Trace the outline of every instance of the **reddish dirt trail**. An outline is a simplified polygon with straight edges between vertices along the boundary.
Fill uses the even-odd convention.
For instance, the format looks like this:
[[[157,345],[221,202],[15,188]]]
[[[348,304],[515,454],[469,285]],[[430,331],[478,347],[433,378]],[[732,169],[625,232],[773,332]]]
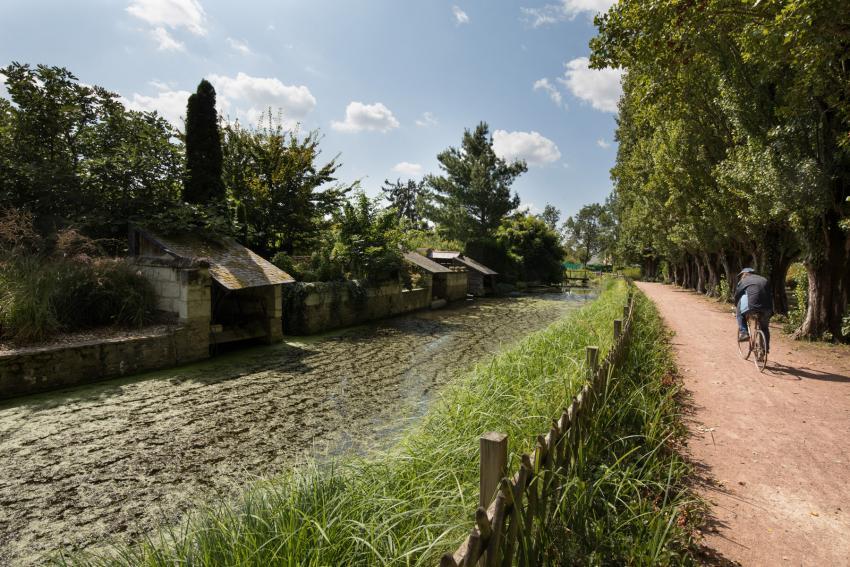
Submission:
[[[728,308],[687,291],[667,285],[639,283],[639,287],[655,302],[668,326],[676,333],[673,339],[677,362],[693,407],[687,418],[692,435],[688,451],[699,469],[699,492],[712,504],[705,539],[709,564],[739,563],[746,566],[827,566],[850,565],[850,348],[797,343],[782,336],[774,326],[769,365],[763,374],[758,374],[752,362],[741,360],[734,342],[735,321]]]

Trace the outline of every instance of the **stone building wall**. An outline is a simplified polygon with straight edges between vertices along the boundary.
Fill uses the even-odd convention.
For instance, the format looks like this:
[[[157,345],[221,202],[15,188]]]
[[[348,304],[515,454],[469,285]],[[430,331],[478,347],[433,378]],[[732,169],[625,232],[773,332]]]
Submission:
[[[195,325],[178,325],[149,334],[100,340],[68,345],[29,348],[0,354],[0,399],[54,390],[147,371],[160,369],[203,359],[209,357],[208,337],[209,329],[201,330]]]
[[[447,286],[446,297],[448,301],[454,301],[466,298],[468,291],[468,272],[464,271],[459,271],[446,274],[447,278]]]
[[[350,293],[345,284],[329,283],[285,284],[294,287],[285,289],[286,304],[283,314],[283,328],[285,334],[312,334],[345,327],[430,307],[431,301],[431,280],[429,276],[423,279],[423,287],[406,290],[398,283],[391,283],[363,289],[362,295]]]

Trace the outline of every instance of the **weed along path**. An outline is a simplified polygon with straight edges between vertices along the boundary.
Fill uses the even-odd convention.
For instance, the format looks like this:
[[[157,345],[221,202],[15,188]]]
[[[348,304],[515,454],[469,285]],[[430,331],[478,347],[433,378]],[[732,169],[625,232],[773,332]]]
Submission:
[[[710,503],[710,518],[705,535],[705,546],[715,553],[705,560],[711,564],[724,564],[723,559],[746,565],[793,566],[850,565],[850,484],[846,475],[850,469],[850,349],[797,343],[774,333],[768,369],[759,375],[751,361],[740,360],[734,341],[735,322],[727,308],[672,286],[640,283],[639,287],[656,303],[666,323],[676,333],[673,340],[677,361],[694,411],[687,417],[692,435],[688,450],[698,467],[700,482],[699,491]]]
[[[175,522],[194,502],[220,494],[228,495],[256,477],[275,473],[306,455],[360,450],[376,442],[385,443],[423,410],[422,406],[453,376],[506,345],[548,325],[585,301],[575,296],[553,295],[483,300],[443,310],[423,312],[323,336],[230,354],[193,366],[44,395],[0,402],[0,565],[41,563],[40,555],[63,546],[77,549],[105,545],[111,537],[137,538],[159,523]]]

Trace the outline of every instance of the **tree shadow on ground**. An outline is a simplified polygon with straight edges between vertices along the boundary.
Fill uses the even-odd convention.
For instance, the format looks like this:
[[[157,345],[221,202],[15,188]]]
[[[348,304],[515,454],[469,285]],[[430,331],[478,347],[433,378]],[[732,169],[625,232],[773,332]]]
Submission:
[[[729,526],[715,515],[712,504],[707,500],[707,495],[713,493],[722,494],[727,497],[742,500],[740,496],[736,495],[716,479],[709,465],[697,459],[685,447],[680,451],[681,457],[691,466],[691,489],[705,499],[702,517],[698,527],[700,534],[708,534],[725,539],[736,545],[743,545],[723,534]],[[717,550],[712,548],[703,540],[695,543],[692,551],[696,560],[702,565],[713,567],[740,567],[740,563],[729,559]],[[701,424],[695,417],[699,408],[687,391],[683,391],[678,397],[683,423],[687,426],[690,433],[689,440],[706,431]]]
[[[783,364],[769,361],[765,373],[772,376],[779,377],[790,377],[799,380],[807,379],[843,383],[850,383],[850,376],[824,372],[805,367],[793,367]]]

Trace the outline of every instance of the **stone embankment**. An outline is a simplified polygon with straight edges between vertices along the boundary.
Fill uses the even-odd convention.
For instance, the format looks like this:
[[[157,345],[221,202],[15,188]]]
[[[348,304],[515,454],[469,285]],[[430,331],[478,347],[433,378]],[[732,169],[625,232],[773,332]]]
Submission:
[[[106,544],[110,537],[136,538],[163,522],[175,522],[197,499],[230,494],[257,476],[271,474],[309,454],[358,450],[378,439],[384,442],[424,409],[422,403],[456,374],[493,352],[564,315],[575,303],[549,297],[491,299],[437,311],[425,311],[335,334],[235,353],[186,367],[53,393],[0,402],[0,510],[0,564],[38,564],[40,555],[61,547],[90,548]]]

